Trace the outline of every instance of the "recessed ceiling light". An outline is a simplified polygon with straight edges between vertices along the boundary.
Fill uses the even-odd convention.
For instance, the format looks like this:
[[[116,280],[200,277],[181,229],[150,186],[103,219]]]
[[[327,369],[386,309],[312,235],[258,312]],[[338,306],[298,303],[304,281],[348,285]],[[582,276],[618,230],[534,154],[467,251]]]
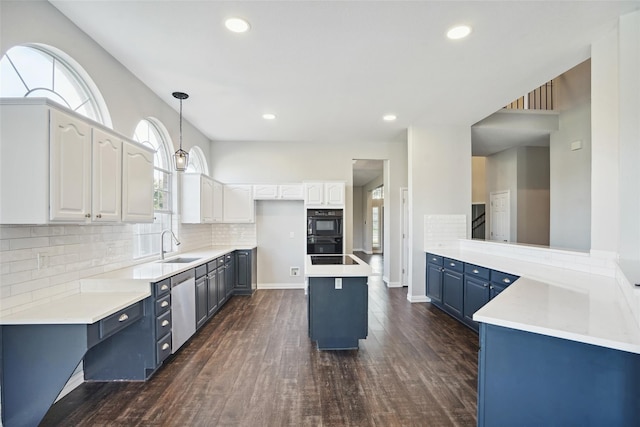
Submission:
[[[238,33],[242,33],[246,32],[250,29],[250,25],[246,20],[239,18],[230,18],[225,21],[225,25],[227,29],[233,32]]]
[[[272,113],[266,113],[261,117],[266,120],[272,120],[276,119],[276,115]]]
[[[393,114],[388,114],[383,116],[383,120],[388,122],[395,121],[397,118],[397,116]]]
[[[459,25],[461,26],[456,26],[451,28],[447,33],[447,37],[454,40],[461,39],[466,37],[470,34],[472,30],[471,27],[464,25]]]

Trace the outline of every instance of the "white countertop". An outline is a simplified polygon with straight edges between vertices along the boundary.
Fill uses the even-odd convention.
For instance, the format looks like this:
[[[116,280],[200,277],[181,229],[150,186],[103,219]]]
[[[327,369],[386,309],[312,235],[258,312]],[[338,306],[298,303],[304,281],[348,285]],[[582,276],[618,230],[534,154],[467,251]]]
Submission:
[[[371,267],[361,259],[352,254],[344,255],[351,258],[358,263],[355,265],[326,264],[314,265],[311,262],[311,256],[343,256],[341,255],[307,255],[305,259],[305,277],[368,277],[372,272]]]
[[[614,278],[567,269],[491,255],[474,251],[438,247],[425,249],[427,252],[520,276],[520,278],[474,314],[473,319],[479,322],[501,326],[640,354],[640,330],[618,284]]]
[[[213,246],[183,253],[167,258],[166,260],[178,257],[198,258],[198,260],[188,263],[163,263],[159,261],[153,261],[85,278],[80,280],[80,289],[78,293],[50,301],[34,307],[4,316],[0,316],[0,325],[37,324],[92,324],[132,304],[151,296],[151,283],[158,281],[203,264],[216,258],[239,249],[252,249],[256,246]]]

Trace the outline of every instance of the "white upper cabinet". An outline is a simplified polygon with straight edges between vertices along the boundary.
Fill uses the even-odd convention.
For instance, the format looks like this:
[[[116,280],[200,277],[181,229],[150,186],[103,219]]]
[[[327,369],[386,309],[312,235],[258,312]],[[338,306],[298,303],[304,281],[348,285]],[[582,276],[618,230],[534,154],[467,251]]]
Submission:
[[[182,175],[182,223],[210,223],[222,220],[222,184],[218,183],[209,177],[205,175],[197,173],[186,173]]]
[[[214,180],[213,183],[213,222],[222,222],[224,218],[223,217],[224,214],[223,209],[223,200],[224,188],[223,184],[219,182]]]
[[[305,206],[310,207],[328,207],[337,208],[344,207],[345,203],[345,182],[308,182],[304,184],[304,194]]]
[[[278,198],[278,185],[262,184],[253,185],[253,196],[254,200],[270,200]]]
[[[57,220],[68,221],[84,222],[91,220],[91,127],[83,121],[62,112],[52,109],[50,119],[51,127],[50,150],[50,218],[53,222]],[[22,160],[28,162],[28,158]]]
[[[303,184],[259,184],[253,186],[253,196],[254,200],[304,200]]]
[[[139,144],[125,141],[123,145],[122,170],[122,221],[139,223],[144,222],[153,222],[154,218],[154,203],[153,199],[154,189],[154,159],[152,150]]]
[[[118,222],[121,218],[122,163],[122,138],[99,129],[93,129],[92,134],[92,206],[91,211],[93,221],[102,222]]]
[[[223,221],[227,223],[251,223],[255,222],[255,218],[254,207],[255,203],[253,199],[252,190],[252,185],[230,185],[228,184],[223,186],[224,190],[223,201]]]
[[[138,222],[153,222],[153,150],[126,139],[101,125],[67,110],[48,100],[34,99],[10,99],[0,100],[0,218],[0,224],[46,224],[52,222],[69,222],[78,223],[127,221]]]

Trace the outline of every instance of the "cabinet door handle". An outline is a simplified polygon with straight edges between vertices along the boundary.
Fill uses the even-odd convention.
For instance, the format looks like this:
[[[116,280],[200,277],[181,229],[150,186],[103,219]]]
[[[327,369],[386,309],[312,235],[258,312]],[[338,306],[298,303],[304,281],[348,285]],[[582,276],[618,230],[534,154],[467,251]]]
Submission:
[[[495,288],[493,286],[489,286],[489,289],[492,290]]]
[[[169,289],[169,285],[163,284],[165,285],[162,285],[160,289],[161,291],[165,291]]]
[[[170,347],[168,343],[164,343],[162,346],[162,349],[163,351],[169,349],[169,347]]]
[[[102,216],[101,214],[97,214],[96,217],[97,218],[99,219],[103,217]]]
[[[164,301],[161,303],[161,307],[163,308],[168,306],[169,304],[169,302],[168,301]]]
[[[87,218],[90,218],[92,216],[90,215],[92,214],[89,213],[85,214],[86,219]]]
[[[119,322],[123,322],[127,320],[130,317],[125,313],[123,313],[118,319]]]
[[[505,278],[504,277],[503,282],[509,284],[507,283],[511,283],[511,280],[507,278]]]
[[[162,327],[165,327],[169,325],[169,321],[167,320],[163,320],[163,322],[161,324]]]
[[[478,269],[474,269],[471,271],[475,274],[478,274],[479,272],[479,270]]]

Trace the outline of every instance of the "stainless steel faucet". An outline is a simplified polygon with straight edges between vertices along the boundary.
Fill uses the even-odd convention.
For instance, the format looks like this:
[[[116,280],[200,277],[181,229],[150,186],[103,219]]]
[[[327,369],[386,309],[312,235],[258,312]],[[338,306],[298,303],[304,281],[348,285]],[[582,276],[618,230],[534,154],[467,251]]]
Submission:
[[[165,252],[164,247],[164,236],[167,232],[171,233],[172,238],[174,242],[176,245],[180,245],[181,243],[177,238],[173,232],[173,231],[169,229],[166,229],[161,232],[160,259],[164,261],[164,256]]]

